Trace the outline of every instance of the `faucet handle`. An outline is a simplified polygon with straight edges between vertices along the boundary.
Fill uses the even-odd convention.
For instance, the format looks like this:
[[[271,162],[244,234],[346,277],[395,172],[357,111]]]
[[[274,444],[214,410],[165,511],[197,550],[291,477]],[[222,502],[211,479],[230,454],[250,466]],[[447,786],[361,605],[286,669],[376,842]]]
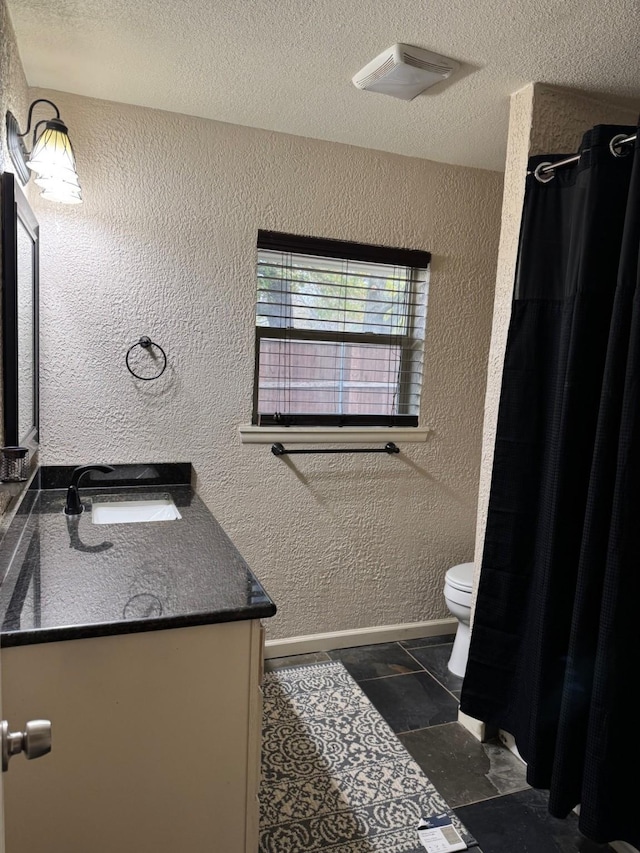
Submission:
[[[77,486],[81,478],[87,473],[94,471],[98,471],[102,473],[110,473],[115,470],[112,466],[93,464],[76,467],[72,472],[71,485],[75,485]]]

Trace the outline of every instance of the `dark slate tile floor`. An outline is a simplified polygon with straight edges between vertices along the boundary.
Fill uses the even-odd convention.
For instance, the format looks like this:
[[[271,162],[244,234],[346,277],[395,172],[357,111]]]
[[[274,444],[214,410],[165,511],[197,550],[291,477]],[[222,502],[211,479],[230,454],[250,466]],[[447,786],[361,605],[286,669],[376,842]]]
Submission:
[[[580,835],[575,814],[563,821],[548,815],[546,794],[527,787],[523,763],[497,741],[481,744],[456,720],[462,680],[448,672],[447,665],[452,645],[452,636],[445,635],[268,660],[264,663],[267,671],[286,666],[306,665],[330,660],[341,661],[432,782],[477,840],[479,847],[472,848],[474,853],[613,853],[611,846],[592,843]]]
[[[421,671],[404,675],[358,681],[359,685],[395,733],[407,732],[457,720],[458,710],[458,701],[427,672]]]
[[[418,662],[435,678],[459,700],[462,687],[463,679],[450,672],[447,665],[452,649],[452,644],[432,645],[420,648],[411,648],[407,652]]]
[[[547,797],[543,792],[532,789],[498,797],[456,809],[456,813],[481,846],[484,853],[506,853],[514,850],[520,853],[606,853],[613,850],[607,845],[599,845],[584,838],[579,832],[577,826],[577,818],[573,813],[565,821],[551,817],[547,810]]]
[[[357,683],[363,680],[410,673],[423,670],[422,665],[408,652],[397,643],[389,643],[361,647],[333,650],[328,653],[332,660],[341,662]]]
[[[450,806],[454,808],[527,788],[525,766],[508,750],[498,742],[481,743],[457,722],[400,734],[400,740]]]

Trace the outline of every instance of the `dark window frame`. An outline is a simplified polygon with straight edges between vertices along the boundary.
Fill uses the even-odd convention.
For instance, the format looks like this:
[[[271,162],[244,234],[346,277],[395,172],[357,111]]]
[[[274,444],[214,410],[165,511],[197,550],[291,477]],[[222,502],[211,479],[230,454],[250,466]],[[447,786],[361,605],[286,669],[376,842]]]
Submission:
[[[258,410],[260,358],[260,343],[265,338],[326,342],[365,343],[395,345],[400,349],[401,366],[413,358],[417,338],[414,334],[415,318],[408,313],[407,335],[381,335],[369,332],[352,332],[293,329],[255,325],[255,353],[252,424],[260,426],[351,426],[418,427],[418,415],[345,414],[261,414]],[[415,269],[428,269],[431,259],[431,253],[426,251],[394,248],[260,230],[258,234],[257,248],[288,253],[408,267]],[[405,377],[398,387],[400,399],[406,398],[411,386],[410,375],[401,369],[401,376]]]

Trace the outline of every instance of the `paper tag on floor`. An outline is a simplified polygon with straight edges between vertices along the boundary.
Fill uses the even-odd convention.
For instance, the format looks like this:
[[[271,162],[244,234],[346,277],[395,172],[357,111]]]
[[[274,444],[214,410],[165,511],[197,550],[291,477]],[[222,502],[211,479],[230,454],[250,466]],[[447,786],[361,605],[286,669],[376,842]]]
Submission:
[[[420,842],[428,853],[451,853],[458,851],[466,850],[467,846],[453,825],[448,814],[438,814],[422,820],[418,827],[418,835]]]

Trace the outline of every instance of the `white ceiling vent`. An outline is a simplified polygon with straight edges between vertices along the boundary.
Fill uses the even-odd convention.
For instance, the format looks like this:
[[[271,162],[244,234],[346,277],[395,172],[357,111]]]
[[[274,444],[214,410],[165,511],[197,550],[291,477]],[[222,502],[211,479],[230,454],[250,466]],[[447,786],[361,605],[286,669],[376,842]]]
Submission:
[[[411,100],[426,89],[448,78],[460,65],[456,62],[448,58],[414,46],[403,44],[396,44],[384,51],[367,65],[352,78],[353,84],[358,88],[382,93],[405,100]]]

